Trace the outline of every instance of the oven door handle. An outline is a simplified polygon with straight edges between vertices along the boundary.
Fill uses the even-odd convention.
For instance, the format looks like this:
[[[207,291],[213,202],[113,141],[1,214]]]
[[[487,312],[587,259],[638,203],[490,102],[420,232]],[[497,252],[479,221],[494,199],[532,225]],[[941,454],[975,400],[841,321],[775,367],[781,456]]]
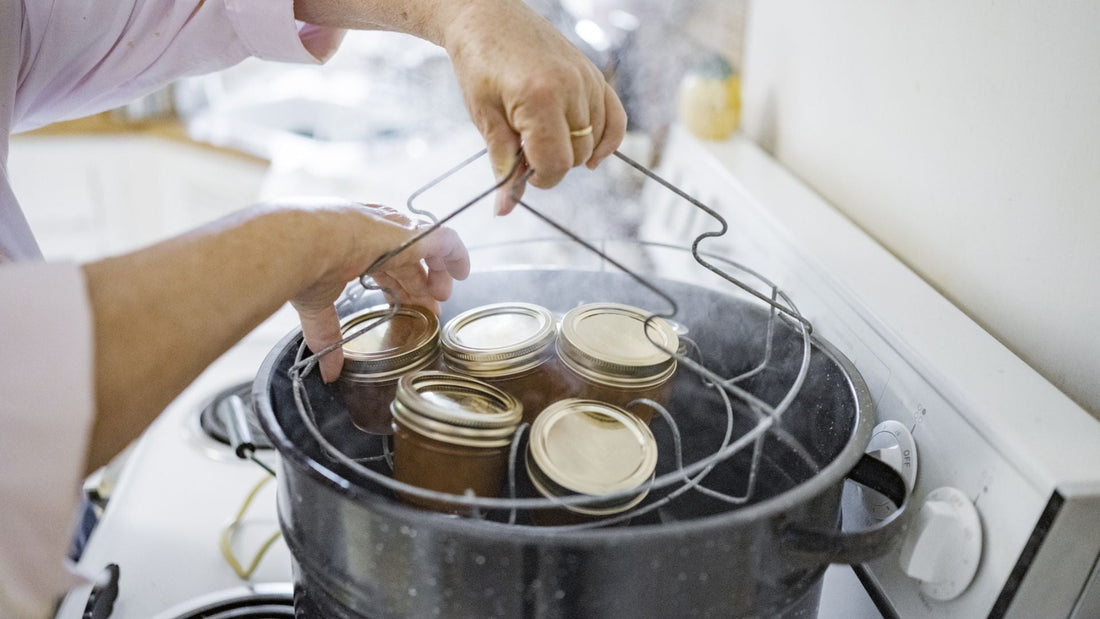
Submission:
[[[855,565],[883,556],[902,540],[908,523],[909,492],[900,474],[893,468],[868,454],[864,454],[847,475],[847,479],[883,494],[896,506],[896,510],[884,519],[868,528],[857,531],[811,529],[789,522],[778,523],[776,534],[781,545],[794,559],[803,560],[816,565],[831,563]]]
[[[82,617],[88,619],[108,619],[112,613],[119,593],[118,585],[119,581],[120,569],[117,564],[111,563],[105,567],[98,577],[89,595]]]

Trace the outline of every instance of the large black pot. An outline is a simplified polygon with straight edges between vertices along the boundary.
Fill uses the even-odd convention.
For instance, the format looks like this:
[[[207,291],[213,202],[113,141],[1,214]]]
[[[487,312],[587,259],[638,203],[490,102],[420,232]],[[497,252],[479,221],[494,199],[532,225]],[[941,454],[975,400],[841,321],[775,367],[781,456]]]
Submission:
[[[875,420],[865,383],[850,362],[820,338],[813,338],[806,384],[765,440],[753,499],[738,508],[692,491],[625,526],[566,531],[496,521],[449,517],[412,508],[394,500],[390,490],[328,456],[302,423],[287,374],[302,340],[297,331],[283,340],[265,360],[254,385],[254,401],[264,428],[281,455],[278,506],[283,531],[294,559],[299,612],[319,617],[670,617],[815,616],[823,571],[830,562],[859,563],[886,552],[902,533],[905,489],[898,475],[864,454]],[[443,320],[471,307],[506,300],[535,302],[561,313],[583,301],[616,301],[660,311],[666,303],[621,273],[571,270],[514,270],[474,273],[444,306]],[[708,367],[723,376],[738,375],[764,360],[769,315],[760,304],[691,284],[658,280],[680,305],[675,319],[688,327]],[[693,373],[680,370],[669,407],[683,435],[685,465],[716,452],[728,419],[718,396]],[[322,384],[314,371],[304,384],[321,433],[345,454],[355,457],[379,452],[381,438],[359,432],[351,422],[337,390]],[[786,321],[778,320],[768,367],[743,386],[773,406],[785,395],[800,367],[804,338]],[[874,529],[841,533],[840,495],[847,477],[894,497],[899,511]],[[727,494],[741,494],[747,484],[751,448],[716,466],[703,483]],[[659,475],[674,470],[672,435],[660,418],[651,423],[660,448]],[[735,438],[753,428],[758,417],[736,402]],[[651,492],[645,502],[657,501],[674,487]],[[358,308],[379,302],[378,297],[361,299]]]

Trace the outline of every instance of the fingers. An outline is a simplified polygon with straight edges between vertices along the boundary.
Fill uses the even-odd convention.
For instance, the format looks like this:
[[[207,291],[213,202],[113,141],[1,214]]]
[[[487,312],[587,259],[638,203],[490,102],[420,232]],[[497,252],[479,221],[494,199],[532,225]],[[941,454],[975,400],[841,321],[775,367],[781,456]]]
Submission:
[[[522,2],[490,3],[450,3],[459,8],[445,21],[443,45],[450,56],[469,113],[486,140],[498,180],[510,169],[521,143],[532,174],[529,181],[540,189],[555,186],[571,168],[585,163],[592,168],[619,146],[626,126],[624,110],[597,67],[544,18]],[[498,192],[497,213],[510,212],[515,205],[509,191]]]
[[[360,274],[365,265],[372,265],[379,257],[406,243],[423,231],[431,228],[431,224],[417,222],[390,207],[345,203],[341,205],[327,204],[328,208],[301,208],[324,233],[312,236],[330,241],[332,251],[314,253],[325,261],[318,265],[312,280],[307,279],[292,297],[292,303],[299,315],[306,345],[316,354],[342,340],[339,319],[334,304],[347,282]],[[424,306],[438,314],[439,303],[450,296],[454,279],[463,279],[469,275],[470,261],[466,248],[454,230],[441,226],[404,250],[391,256],[372,270],[371,276],[401,302]],[[343,353],[339,346],[319,358],[322,379],[329,383],[338,378],[342,369]],[[302,219],[285,219],[301,226]]]
[[[571,167],[579,166],[588,160],[593,151],[596,137],[594,120],[603,110],[597,111],[596,106],[590,105],[591,96],[587,89],[577,91],[571,104],[565,114],[572,150],[573,158]],[[602,129],[602,118],[600,122]]]
[[[440,310],[439,302],[429,293],[425,275],[422,270],[418,272],[402,272],[398,270],[376,274],[374,280],[387,292],[387,300],[391,303],[397,302],[403,304],[415,305],[423,307],[434,313],[438,314]]]
[[[607,157],[617,150],[625,135],[627,124],[627,116],[620,100],[612,87],[605,82],[603,90],[603,113],[602,117],[604,124],[591,156],[586,163],[588,169],[594,169]]]
[[[525,161],[521,160],[517,170],[517,158],[520,148],[520,136],[511,127],[498,108],[486,107],[480,119],[480,129],[486,142],[495,180],[499,182],[511,174],[512,182],[501,187],[496,193],[494,213],[498,215],[506,215],[514,209],[516,203],[514,198],[522,195],[524,182],[520,181],[526,169]]]
[[[372,275],[379,284],[390,289],[399,301],[425,306],[437,312],[439,308],[438,302],[449,298],[453,288],[453,279],[466,279],[470,270],[470,262],[467,250],[455,231],[445,226],[436,229],[403,252],[381,266],[380,270]],[[417,226],[417,232],[429,228],[428,223]]]
[[[471,265],[468,251],[458,234],[452,228],[440,227],[421,241],[426,244],[425,260],[430,269],[440,269],[455,279],[464,280],[469,274]]]
[[[508,116],[511,131],[508,145],[513,147],[516,134],[522,137],[524,154],[533,172],[530,183],[541,188],[548,188],[558,184],[570,168],[584,164],[592,169],[619,147],[625,134],[626,116],[623,106],[614,91],[594,67],[576,70],[572,82],[529,85],[522,90],[522,98]],[[508,213],[515,204],[508,202],[497,213]],[[503,167],[494,159],[495,169]]]
[[[593,85],[588,96],[588,102],[592,129],[591,140],[591,147],[583,158],[576,165],[587,164],[592,161],[597,147],[603,139],[607,123],[606,114],[606,102],[605,91],[610,88],[602,79]]]
[[[456,231],[444,225],[435,229],[411,247],[410,256],[415,260],[417,265],[422,260],[431,272],[437,272],[459,280],[465,279],[469,274],[471,265],[467,249]],[[417,234],[432,227],[432,224],[424,223],[417,226]],[[446,296],[439,299],[446,300]]]
[[[449,298],[453,289],[453,279],[444,268],[437,266],[433,266],[430,261],[428,264],[427,282],[427,290],[429,295],[434,299],[441,300],[445,300]]]
[[[330,304],[317,307],[294,305],[299,315],[306,344],[312,352],[316,353],[342,340],[339,318],[334,305]],[[343,361],[342,348],[337,348],[320,358],[319,364],[323,381],[328,383],[337,379],[341,373]]]
[[[523,139],[525,157],[534,172],[530,179],[532,185],[542,188],[550,188],[557,184],[575,163],[573,139],[569,131],[587,127],[588,104],[584,104],[581,111],[579,99],[565,100],[566,95],[559,84],[533,84],[528,90],[523,101],[515,107],[511,118],[513,127],[519,132]],[[571,127],[570,122],[577,123],[577,127]]]

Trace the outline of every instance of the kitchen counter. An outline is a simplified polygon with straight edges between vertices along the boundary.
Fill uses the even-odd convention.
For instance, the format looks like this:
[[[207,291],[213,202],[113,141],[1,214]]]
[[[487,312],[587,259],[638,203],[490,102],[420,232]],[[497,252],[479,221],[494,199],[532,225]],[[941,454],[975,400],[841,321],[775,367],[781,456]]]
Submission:
[[[53,123],[49,125],[13,136],[13,140],[41,137],[54,138],[60,137],[125,136],[155,138],[206,150],[213,154],[241,157],[262,164],[271,163],[268,158],[234,148],[215,144],[202,140],[196,139],[192,136],[186,123],[173,116],[140,120],[126,120],[113,110],[85,117]]]

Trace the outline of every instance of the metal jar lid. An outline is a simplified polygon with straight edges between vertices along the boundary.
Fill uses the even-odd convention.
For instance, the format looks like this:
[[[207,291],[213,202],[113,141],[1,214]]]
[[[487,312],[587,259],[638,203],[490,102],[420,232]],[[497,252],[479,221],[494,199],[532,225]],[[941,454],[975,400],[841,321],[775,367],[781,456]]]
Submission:
[[[535,304],[512,302],[486,305],[463,312],[449,321],[443,328],[441,338],[442,350],[448,365],[470,375],[484,378],[516,374],[532,369],[545,361],[554,341],[556,333],[555,319],[548,309]]]
[[[496,447],[508,445],[522,418],[522,405],[517,399],[501,390],[472,377],[434,371],[424,371],[405,375],[398,382],[395,398],[391,406],[394,419],[411,430],[429,438],[455,444],[480,447]]]
[[[554,403],[542,412],[531,426],[527,457],[528,470],[533,483],[542,494],[552,497],[575,493],[598,496],[636,488],[653,478],[658,456],[655,438],[648,426],[638,418],[619,407],[593,400],[571,398]],[[570,510],[592,514],[604,514],[620,512],[640,502],[649,491],[645,490],[627,498],[593,506],[567,506]]]
[[[676,359],[665,351],[677,351],[679,344],[678,335],[668,322],[658,317],[645,324],[651,313],[633,306],[611,303],[593,303],[572,308],[563,318],[558,337],[558,354],[564,364],[578,374],[595,382],[621,388],[643,388],[659,385],[672,376],[676,369]]]
[[[439,324],[435,314],[423,307],[402,304],[391,318],[343,345],[344,360],[343,375],[349,378],[363,380],[378,380],[392,378],[406,372],[422,367],[436,357],[439,345]],[[341,336],[346,337],[389,315],[393,308],[388,305],[381,305],[365,309],[343,319],[341,325]]]

